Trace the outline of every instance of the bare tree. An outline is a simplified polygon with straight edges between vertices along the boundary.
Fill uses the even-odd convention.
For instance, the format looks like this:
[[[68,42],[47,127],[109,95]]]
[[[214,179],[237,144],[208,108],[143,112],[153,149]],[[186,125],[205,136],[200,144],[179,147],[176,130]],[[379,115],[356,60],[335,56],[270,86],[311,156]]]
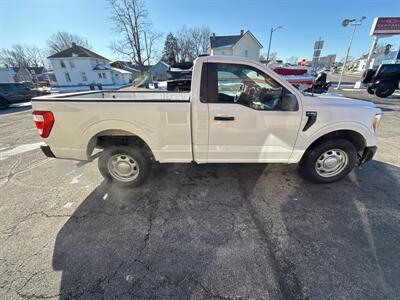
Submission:
[[[192,28],[189,30],[191,35],[192,40],[193,44],[194,52],[197,58],[200,54],[204,54],[208,52],[209,41],[210,35],[210,31],[208,27],[197,28],[196,26],[196,28]]]
[[[38,47],[32,46],[25,46],[16,44],[18,45],[14,45],[9,49],[2,49],[0,52],[0,60],[1,64],[10,66],[11,67],[24,67],[31,66],[33,67],[44,66],[45,64],[43,53]]]
[[[69,48],[71,47],[73,43],[74,43],[83,47],[87,48],[91,48],[91,47],[88,42],[87,38],[83,37],[63,31],[58,31],[58,32],[54,34],[48,39],[47,43],[48,51],[50,55],[54,54]]]
[[[183,62],[184,61],[192,61],[201,54],[207,53],[209,44],[210,31],[208,27],[202,27],[186,28],[185,26],[176,32],[178,48],[178,60]]]
[[[111,18],[114,24],[114,28],[115,32],[120,34],[120,39],[112,44],[111,47],[115,53],[123,57],[126,57],[133,61],[140,67],[142,72],[146,64],[149,65],[155,54],[154,49],[157,41],[161,38],[161,34],[155,31],[150,20],[149,19],[147,10],[142,0],[110,0],[111,8],[112,9]]]
[[[292,64],[297,64],[299,60],[300,59],[296,56],[292,56],[288,58],[288,62]]]
[[[39,47],[32,46],[34,47],[27,47],[26,50],[25,49],[29,61],[29,65],[34,67],[45,66],[46,63],[45,62],[44,51],[38,48]]]
[[[178,30],[176,34],[177,38],[178,50],[178,61],[182,62],[187,61],[193,61],[195,58],[194,50],[194,46],[190,30],[188,29],[185,26]]]
[[[280,59],[278,57],[278,53],[276,52],[271,52],[269,56],[269,61],[272,61]],[[264,61],[266,58],[266,54],[264,53],[260,55],[260,59],[262,58]]]

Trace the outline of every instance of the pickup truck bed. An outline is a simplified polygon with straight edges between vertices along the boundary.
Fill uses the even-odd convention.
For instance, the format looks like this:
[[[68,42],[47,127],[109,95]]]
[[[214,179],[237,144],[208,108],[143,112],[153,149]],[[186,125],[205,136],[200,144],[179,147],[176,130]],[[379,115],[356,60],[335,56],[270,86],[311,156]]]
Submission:
[[[51,145],[51,150],[57,158],[63,158],[85,160],[89,159],[92,147],[87,148],[92,142],[93,138],[101,135],[122,136],[131,135],[133,130],[151,148],[155,157],[164,162],[190,162],[193,158],[191,153],[190,110],[189,93],[159,92],[138,91],[132,92],[119,91],[107,92],[90,92],[44,96],[33,100],[34,110],[49,110],[53,112],[55,121],[51,133],[46,142]],[[177,161],[177,155],[181,158]]]

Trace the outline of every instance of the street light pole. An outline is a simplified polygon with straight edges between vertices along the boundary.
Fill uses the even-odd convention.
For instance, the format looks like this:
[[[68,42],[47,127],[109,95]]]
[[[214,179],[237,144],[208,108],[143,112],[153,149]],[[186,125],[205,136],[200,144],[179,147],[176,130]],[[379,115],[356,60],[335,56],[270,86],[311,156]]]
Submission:
[[[273,32],[277,30],[278,29],[282,28],[282,26],[279,26],[274,28],[272,27],[270,31],[269,43],[267,55],[267,59],[266,57],[267,62],[269,61],[270,51],[272,39]]]
[[[363,20],[367,17],[363,17],[359,19],[361,20],[351,19],[353,20],[344,20],[342,24],[344,25],[342,26],[347,26],[349,23],[354,27],[352,33],[351,37],[347,51],[345,59],[343,64],[342,69],[336,89],[339,89],[341,85],[342,79],[345,69],[349,55],[353,40],[355,35],[356,29],[356,27],[361,25]]]

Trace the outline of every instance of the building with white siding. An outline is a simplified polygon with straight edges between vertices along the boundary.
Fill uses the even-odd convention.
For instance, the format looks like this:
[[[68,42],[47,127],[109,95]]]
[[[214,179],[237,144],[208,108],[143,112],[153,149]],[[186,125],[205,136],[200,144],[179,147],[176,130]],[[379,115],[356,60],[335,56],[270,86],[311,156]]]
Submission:
[[[242,29],[239,35],[220,36],[216,36],[214,32],[210,39],[210,55],[228,55],[239,56],[248,58],[259,61],[260,55],[260,49],[264,47],[262,45],[250,31],[245,32]]]
[[[131,83],[133,79],[132,73],[116,68],[110,66],[110,60],[88,49],[73,43],[72,47],[48,57],[52,65],[57,82],[56,86],[61,87],[97,85],[125,85]]]

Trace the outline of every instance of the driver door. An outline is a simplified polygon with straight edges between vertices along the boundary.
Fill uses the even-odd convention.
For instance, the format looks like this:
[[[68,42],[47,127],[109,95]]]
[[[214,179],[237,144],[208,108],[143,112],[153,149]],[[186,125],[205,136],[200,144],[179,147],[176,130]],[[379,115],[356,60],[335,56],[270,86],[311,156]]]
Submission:
[[[301,120],[301,112],[295,96],[273,79],[261,71],[248,65],[217,63],[207,63],[206,70],[208,78],[207,99],[209,115],[209,129],[208,162],[287,162],[293,150]]]

